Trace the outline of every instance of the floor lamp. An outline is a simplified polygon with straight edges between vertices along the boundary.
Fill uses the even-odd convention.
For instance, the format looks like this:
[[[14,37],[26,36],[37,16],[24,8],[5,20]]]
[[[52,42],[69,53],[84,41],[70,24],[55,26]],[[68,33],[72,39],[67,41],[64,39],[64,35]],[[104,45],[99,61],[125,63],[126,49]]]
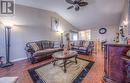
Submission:
[[[5,39],[6,53],[6,63],[1,66],[1,67],[5,68],[4,67],[12,66],[13,64],[14,63],[10,62],[10,41],[11,31],[11,27],[9,26],[5,26]]]
[[[63,33],[64,33],[60,28],[58,31],[60,34],[60,46],[63,48],[64,47],[63,42]]]
[[[61,47],[63,48],[64,47],[63,42],[63,32],[61,32]]]

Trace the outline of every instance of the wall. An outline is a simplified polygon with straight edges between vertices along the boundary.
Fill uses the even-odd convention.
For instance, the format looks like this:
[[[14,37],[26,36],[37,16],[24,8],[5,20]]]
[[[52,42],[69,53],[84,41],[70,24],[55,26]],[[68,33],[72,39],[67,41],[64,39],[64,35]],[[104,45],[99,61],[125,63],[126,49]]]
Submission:
[[[118,33],[118,26],[108,26],[107,28],[106,26],[107,32],[104,34],[99,34],[99,29],[101,28],[91,28],[91,39],[94,41],[102,41],[107,40],[109,44],[110,43],[115,43],[113,41],[115,36],[116,36],[117,31]]]
[[[58,17],[61,22],[61,27],[63,30],[63,31],[67,32],[73,29],[73,26],[56,13],[45,10],[38,9],[25,6],[20,5],[16,5],[16,9],[15,14],[13,17],[0,17],[0,21],[2,22],[7,21],[5,22],[9,22],[14,25],[13,26],[11,36],[11,60],[18,60],[26,58],[25,49],[24,51],[25,45],[26,43],[31,41],[44,40],[51,40],[56,41],[60,40],[60,34],[59,34],[55,32],[51,31],[51,17]],[[1,23],[0,26],[0,55],[5,55],[5,51],[4,38],[4,27]]]

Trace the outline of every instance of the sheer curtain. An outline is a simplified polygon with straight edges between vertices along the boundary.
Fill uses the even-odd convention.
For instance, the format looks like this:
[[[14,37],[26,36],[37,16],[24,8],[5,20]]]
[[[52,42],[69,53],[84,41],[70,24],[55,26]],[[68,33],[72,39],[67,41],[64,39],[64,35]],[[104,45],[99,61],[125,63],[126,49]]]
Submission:
[[[72,41],[77,41],[78,39],[78,32],[71,32],[70,39]]]
[[[91,30],[87,30],[83,31],[79,31],[78,35],[79,33],[79,40],[86,40],[90,41],[91,39]]]
[[[77,41],[78,39],[78,33],[73,33],[73,39],[72,37],[73,41]]]

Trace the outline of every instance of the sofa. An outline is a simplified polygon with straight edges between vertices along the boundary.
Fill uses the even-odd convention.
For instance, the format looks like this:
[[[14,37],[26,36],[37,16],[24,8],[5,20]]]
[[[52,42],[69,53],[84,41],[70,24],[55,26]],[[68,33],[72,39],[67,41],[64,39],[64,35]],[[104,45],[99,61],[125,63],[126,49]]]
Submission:
[[[84,54],[88,55],[92,54],[92,52],[94,48],[94,42],[93,41],[89,41],[80,40],[71,42],[72,44],[70,45],[72,45],[71,49],[76,51],[80,54]]]
[[[44,40],[42,41],[29,42],[26,44],[25,51],[26,49],[26,54],[28,59],[31,63],[35,63],[46,59],[51,57],[52,54],[59,51],[62,51],[63,49],[60,43],[61,42],[56,41],[52,41]]]

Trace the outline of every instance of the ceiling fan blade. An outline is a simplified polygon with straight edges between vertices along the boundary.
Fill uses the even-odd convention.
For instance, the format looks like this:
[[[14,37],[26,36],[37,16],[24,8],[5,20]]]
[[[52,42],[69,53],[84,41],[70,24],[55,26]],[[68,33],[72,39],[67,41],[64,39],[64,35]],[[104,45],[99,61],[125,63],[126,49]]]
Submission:
[[[88,2],[81,2],[77,4],[80,6],[84,6],[88,5]]]
[[[75,6],[71,6],[66,9],[71,9]]]
[[[79,11],[80,7],[78,6],[76,6],[75,9],[75,11]]]
[[[67,3],[74,4],[74,1],[70,0],[66,0]]]

